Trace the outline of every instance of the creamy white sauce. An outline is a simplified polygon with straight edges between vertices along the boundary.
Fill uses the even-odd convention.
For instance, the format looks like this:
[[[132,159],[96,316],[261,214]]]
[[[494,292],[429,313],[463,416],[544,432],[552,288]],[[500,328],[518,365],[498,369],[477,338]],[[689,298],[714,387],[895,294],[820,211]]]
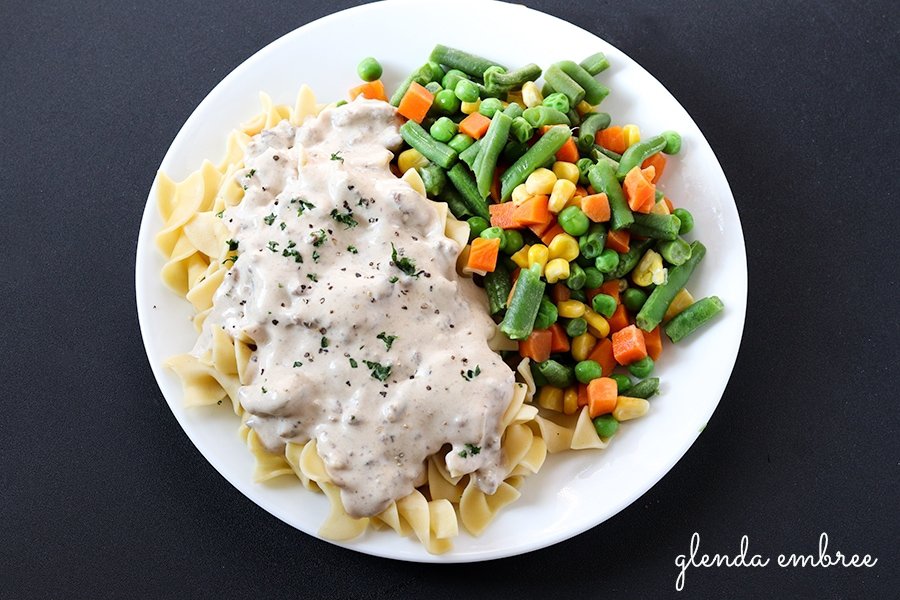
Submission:
[[[425,459],[450,444],[446,462],[452,473],[471,473],[480,489],[492,494],[503,478],[499,421],[513,394],[514,373],[487,344],[495,326],[488,316],[484,294],[469,280],[458,276],[455,266],[460,247],[446,237],[436,209],[390,171],[391,149],[400,146],[397,111],[386,103],[361,99],[326,111],[297,129],[285,122],[252,138],[238,182],[246,189],[242,203],[225,211],[223,219],[238,247],[239,256],[214,297],[214,304],[194,353],[201,354],[209,348],[212,327],[219,327],[236,337],[242,332],[255,341],[248,382],[239,392],[240,403],[250,416],[247,422],[270,451],[280,452],[286,442],[302,443],[314,438],[329,475],[340,489],[344,507],[353,516],[375,515],[425,480]],[[415,263],[410,275],[401,270],[404,258]],[[399,265],[392,261],[392,243],[400,254]]]

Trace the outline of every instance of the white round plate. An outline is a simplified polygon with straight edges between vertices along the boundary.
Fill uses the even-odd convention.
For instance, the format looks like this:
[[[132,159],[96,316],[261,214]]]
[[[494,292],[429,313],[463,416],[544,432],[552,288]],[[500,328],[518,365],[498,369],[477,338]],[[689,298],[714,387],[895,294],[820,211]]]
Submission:
[[[475,538],[462,531],[449,554],[430,556],[417,541],[377,530],[341,545],[368,554],[421,562],[469,562],[515,555],[563,541],[610,518],[645,493],[681,458],[701,432],[721,398],[736,359],[744,322],[747,292],[746,256],[740,221],[729,186],[714,153],[693,120],[659,82],[625,54],[598,37],[560,19],[517,5],[486,1],[443,1],[424,3],[414,0],[392,0],[356,7],[312,22],[271,43],[236,68],[207,96],[181,128],[159,168],[178,181],[199,167],[205,157],[217,162],[223,155],[228,131],[258,112],[258,91],[267,91],[277,103],[293,104],[300,85],[307,82],[322,102],[345,98],[349,88],[358,84],[355,65],[365,56],[375,56],[383,63],[387,88],[392,91],[403,76],[426,61],[435,43],[458,47],[514,67],[533,62],[545,67],[560,59],[578,60],[600,50],[606,53],[612,66],[598,78],[613,91],[601,106],[618,124],[635,123],[646,133],[674,129],[683,135],[683,151],[668,162],[662,185],[670,199],[693,212],[697,224],[693,234],[707,245],[709,253],[688,285],[695,297],[720,295],[727,308],[715,323],[676,346],[669,344],[655,373],[662,381],[661,394],[652,400],[648,416],[623,424],[608,449],[551,455],[540,472],[524,482],[521,499],[504,509],[481,537]],[[252,483],[252,457],[237,435],[238,420],[227,407],[185,410],[177,376],[161,366],[166,357],[190,350],[195,340],[190,305],[163,286],[159,274],[164,262],[152,240],[161,226],[153,185],[148,198],[139,237],[136,260],[136,294],[141,329],[150,364],[171,410],[195,446],[227,480],[266,511],[314,537],[327,512],[327,500],[296,485]],[[519,35],[522,31],[541,32],[537,35]]]

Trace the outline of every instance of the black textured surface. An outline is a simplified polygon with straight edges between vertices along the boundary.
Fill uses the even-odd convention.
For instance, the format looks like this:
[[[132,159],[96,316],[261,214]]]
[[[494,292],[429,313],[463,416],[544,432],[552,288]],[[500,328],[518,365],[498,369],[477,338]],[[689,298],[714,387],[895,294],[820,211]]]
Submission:
[[[0,38],[0,154],[2,369],[0,380],[0,598],[244,597],[486,598],[490,597],[657,598],[674,594],[676,556],[687,551],[691,532],[701,532],[703,551],[736,553],[741,535],[750,535],[752,553],[815,552],[819,532],[828,532],[832,550],[875,555],[879,563],[872,569],[691,569],[682,596],[706,598],[897,598],[900,473],[898,381],[897,188],[900,18],[893,2],[525,2],[599,34],[645,66],[680,100],[710,140],[730,181],[742,218],[748,249],[751,293],[741,353],[721,405],[697,443],[663,480],[630,508],[576,539],[525,556],[469,566],[414,565],[362,556],[303,535],[254,506],[214,471],[181,432],[153,380],[141,343],[133,296],[134,252],[144,199],[165,150],[190,112],[222,77],[263,45],[296,27],[354,2],[201,3],[125,2],[5,2],[0,7],[4,31]]]

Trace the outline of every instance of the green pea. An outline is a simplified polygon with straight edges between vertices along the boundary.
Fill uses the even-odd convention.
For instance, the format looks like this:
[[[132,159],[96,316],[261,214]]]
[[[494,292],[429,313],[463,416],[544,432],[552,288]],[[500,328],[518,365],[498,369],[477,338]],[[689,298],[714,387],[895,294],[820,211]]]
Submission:
[[[443,89],[438,82],[430,82],[425,85],[425,89],[434,95]]]
[[[669,130],[662,133],[661,135],[665,140],[666,144],[662,151],[666,154],[671,155],[677,154],[680,151],[682,143],[682,138],[677,132]]]
[[[557,110],[563,113],[568,113],[570,109],[570,104],[568,98],[563,94],[558,92],[549,95],[545,97],[542,103],[543,105]]]
[[[645,292],[637,288],[627,288],[622,295],[622,302],[628,310],[635,314],[640,311],[648,296]]]
[[[479,235],[481,238],[490,240],[491,239],[499,239],[501,243],[501,249],[505,240],[505,232],[502,228],[498,227],[488,227],[482,231]]]
[[[462,102],[474,102],[478,100],[479,96],[479,90],[475,83],[466,79],[460,79],[457,83],[454,89],[456,95]]]
[[[433,103],[435,108],[442,113],[449,115],[455,114],[460,109],[460,102],[452,89],[442,89],[436,93]]]
[[[569,206],[561,211],[558,216],[558,222],[565,232],[573,236],[580,236],[586,233],[590,225],[590,221],[580,208],[576,206]]]
[[[445,74],[443,67],[438,63],[434,61],[430,61],[426,63],[430,71],[430,81],[439,82],[441,81]]]
[[[589,158],[581,158],[575,163],[579,170],[579,185],[586,186],[590,185],[588,177],[588,172],[595,163]]]
[[[579,237],[579,246],[580,254],[591,261],[592,265],[594,259],[601,254],[604,249],[606,238],[606,234],[605,227],[601,224],[594,224],[589,229],[587,233]]]
[[[623,374],[612,374],[608,376],[616,381],[617,387],[617,393],[622,396],[624,392],[632,387],[632,382],[628,376]]]
[[[613,272],[618,267],[619,261],[619,254],[611,249],[607,248],[595,259],[595,266],[601,273],[606,274]]]
[[[587,332],[588,326],[586,320],[579,317],[570,320],[566,326],[566,332],[569,337],[574,338]]]
[[[431,135],[431,137],[440,142],[449,142],[456,134],[459,126],[449,118],[444,116],[439,118],[431,127],[429,131]]]
[[[682,208],[676,208],[673,213],[680,221],[679,235],[688,234],[694,227],[694,220],[690,212]]]
[[[501,247],[501,251],[506,254],[511,255],[520,250],[524,245],[524,239],[521,233],[516,230],[511,229],[509,230],[504,230],[505,239]]]
[[[629,372],[636,377],[640,379],[646,378],[652,373],[654,366],[654,361],[649,355],[640,360],[632,363],[628,367]]]
[[[616,433],[619,425],[618,421],[611,415],[602,415],[593,419],[593,423],[598,435],[602,438],[610,438]]]
[[[494,115],[498,110],[502,111],[503,107],[502,102],[496,98],[485,98],[481,103],[479,107],[479,112],[487,118],[493,118]]]
[[[587,303],[587,298],[585,292],[582,290],[570,290],[570,299],[580,301],[578,302]]]
[[[540,303],[537,315],[534,324],[534,329],[546,329],[555,323],[558,318],[558,309],[548,296],[544,295]]]
[[[474,143],[474,138],[462,133],[457,133],[448,143],[448,145],[459,153],[462,152]]]
[[[583,269],[585,274],[585,278],[584,289],[591,290],[598,288],[604,283],[604,275],[594,266],[590,266]]]
[[[617,302],[612,296],[605,294],[597,294],[592,301],[592,309],[606,318],[611,318],[617,307]]]
[[[459,80],[464,79],[468,80],[469,76],[465,73],[456,69],[450,69],[442,78],[441,84],[444,89],[450,90],[454,90]]]
[[[366,57],[358,64],[357,71],[360,78],[364,81],[369,82],[377,80],[382,76],[383,70],[379,62],[373,57]]]
[[[590,360],[579,361],[575,366],[575,375],[578,381],[584,384],[587,384],[594,379],[602,377],[602,367],[596,361]]]
[[[490,227],[490,223],[482,217],[478,216],[473,216],[468,219],[467,222],[470,228],[470,241],[476,237],[480,237],[481,233]]]
[[[579,290],[583,288],[585,284],[585,275],[584,270],[581,266],[574,262],[570,263],[570,275],[565,281],[566,286],[571,290]]]

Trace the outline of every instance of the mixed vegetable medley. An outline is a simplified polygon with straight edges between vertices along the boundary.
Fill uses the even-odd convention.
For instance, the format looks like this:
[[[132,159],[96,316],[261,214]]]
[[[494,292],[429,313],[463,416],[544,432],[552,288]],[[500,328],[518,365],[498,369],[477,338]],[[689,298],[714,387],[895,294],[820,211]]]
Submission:
[[[464,266],[485,289],[491,310],[503,333],[518,344],[518,355],[529,358],[539,406],[572,415],[586,405],[599,435],[606,439],[616,432],[619,422],[644,415],[649,409],[648,399],[659,391],[659,379],[651,376],[663,350],[661,331],[677,343],[724,310],[720,298],[713,296],[695,301],[685,286],[707,251],[702,242],[683,239],[694,227],[690,212],[674,206],[657,185],[666,167],[666,155],[678,154],[683,140],[674,130],[644,138],[636,124],[613,125],[611,116],[596,109],[611,91],[595,78],[610,66],[603,52],[580,61],[559,61],[544,71],[535,63],[511,70],[488,59],[437,44],[426,63],[408,76],[389,99],[381,82],[382,66],[372,57],[362,60],[357,71],[364,84],[352,89],[350,95],[389,101],[407,121],[399,129],[407,147],[395,160],[399,174],[415,168],[430,198],[445,202],[455,217],[470,224],[470,241],[463,254]]]

